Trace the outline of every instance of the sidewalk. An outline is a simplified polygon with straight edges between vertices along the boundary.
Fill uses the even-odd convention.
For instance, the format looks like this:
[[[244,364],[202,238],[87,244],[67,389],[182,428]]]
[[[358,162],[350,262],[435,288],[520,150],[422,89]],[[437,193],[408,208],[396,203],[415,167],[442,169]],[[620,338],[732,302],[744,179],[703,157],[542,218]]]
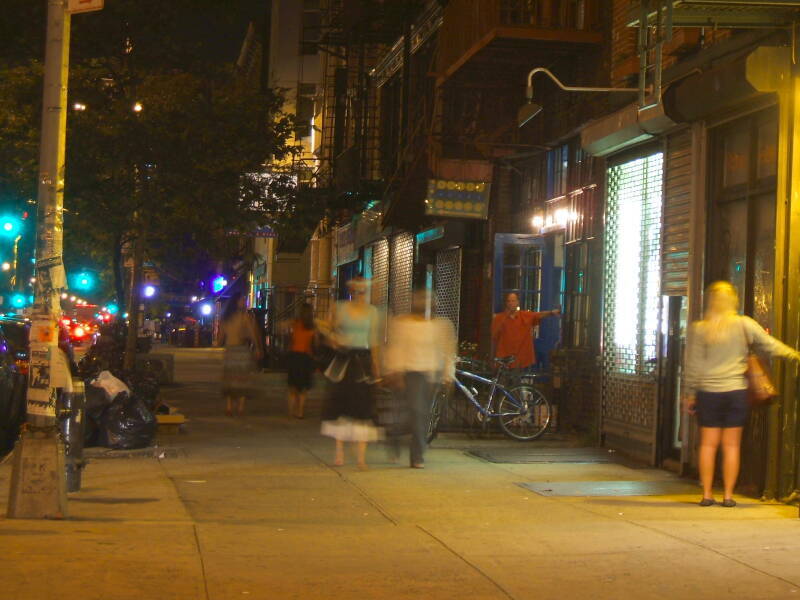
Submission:
[[[262,375],[263,396],[250,403],[246,418],[224,418],[218,396],[219,354],[217,350],[175,350],[177,386],[165,389],[167,399],[191,419],[186,434],[162,437],[165,458],[97,458],[85,469],[82,491],[70,495],[70,519],[59,522],[0,519],[0,599],[41,600],[73,597],[92,600],[373,598],[568,599],[734,598],[777,599],[800,597],[800,524],[797,508],[740,498],[737,509],[699,508],[693,488],[686,495],[601,497],[539,495],[519,483],[616,481],[675,482],[669,473],[602,462],[561,462],[555,449],[541,462],[526,464],[494,463],[464,453],[477,446],[501,456],[504,448],[521,448],[506,440],[485,442],[452,435],[434,442],[423,471],[386,463],[382,447],[370,448],[370,471],[331,467],[332,442],[317,435],[320,389],[315,392],[305,421],[286,419],[281,374]],[[4,516],[10,466],[0,465],[0,511]]]

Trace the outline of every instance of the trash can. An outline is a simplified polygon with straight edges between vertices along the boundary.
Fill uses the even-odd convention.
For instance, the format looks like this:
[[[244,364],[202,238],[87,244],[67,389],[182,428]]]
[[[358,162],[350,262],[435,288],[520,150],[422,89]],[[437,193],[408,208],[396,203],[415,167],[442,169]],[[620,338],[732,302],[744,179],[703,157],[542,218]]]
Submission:
[[[73,379],[73,391],[60,393],[60,429],[65,447],[65,462],[67,485],[67,492],[79,491],[81,486],[81,476],[84,465],[83,454],[84,443],[85,405],[85,391],[84,382],[79,379]]]

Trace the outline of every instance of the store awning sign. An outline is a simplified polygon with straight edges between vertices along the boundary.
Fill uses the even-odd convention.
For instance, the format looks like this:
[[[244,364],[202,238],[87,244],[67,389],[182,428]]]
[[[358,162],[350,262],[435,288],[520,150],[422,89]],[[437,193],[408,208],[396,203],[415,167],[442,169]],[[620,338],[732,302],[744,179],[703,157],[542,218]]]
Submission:
[[[491,185],[490,183],[481,181],[461,181],[441,179],[430,179],[428,186],[428,192],[425,202],[427,215],[445,217],[475,219],[487,219]]]

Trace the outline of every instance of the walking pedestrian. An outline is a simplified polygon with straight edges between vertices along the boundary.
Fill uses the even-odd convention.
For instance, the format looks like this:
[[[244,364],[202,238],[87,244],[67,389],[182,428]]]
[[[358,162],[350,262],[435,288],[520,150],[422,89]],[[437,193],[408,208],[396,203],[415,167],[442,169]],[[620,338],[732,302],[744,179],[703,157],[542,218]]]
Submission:
[[[494,315],[491,326],[492,354],[495,358],[505,358],[513,355],[516,359],[509,365],[512,375],[521,375],[524,370],[536,363],[533,335],[533,329],[546,317],[560,315],[560,310],[556,309],[542,312],[536,312],[520,309],[519,297],[516,293],[512,292],[505,297],[505,310]]]
[[[723,450],[723,475],[724,493],[722,507],[734,507],[736,503],[732,497],[740,466],[740,448],[743,429],[748,419],[749,409],[747,372],[750,347],[770,356],[800,360],[800,353],[772,337],[753,319],[738,314],[739,300],[736,288],[726,280],[710,284],[706,291],[706,308],[703,320],[693,322],[689,331],[685,356],[684,401],[689,412],[697,415],[700,428],[699,472],[703,490],[702,506],[714,505],[713,484],[716,457],[720,444]]]
[[[407,414],[411,432],[410,447],[410,467],[415,468],[424,468],[424,454],[427,443],[426,437],[435,385],[453,381],[455,374],[456,343],[454,329],[450,320],[431,316],[432,308],[429,303],[429,290],[418,290],[413,293],[411,314],[394,317],[390,322],[388,343],[385,354],[384,366],[388,380],[395,391],[395,396],[403,413]],[[399,446],[394,445],[395,458],[399,453]]]
[[[378,365],[379,331],[379,314],[376,308],[366,301],[367,283],[362,277],[347,282],[351,300],[337,303],[333,317],[331,341],[336,354],[324,373],[333,382],[323,410],[321,433],[336,440],[335,465],[340,466],[345,463],[344,442],[353,442],[356,446],[358,467],[366,469],[366,450],[368,442],[379,440],[379,431],[374,421],[374,403],[372,386],[379,373]]]
[[[224,347],[223,378],[223,392],[226,402],[225,414],[232,417],[234,401],[237,401],[237,414],[243,416],[246,398],[251,388],[251,378],[255,369],[254,360],[260,360],[263,353],[256,324],[252,315],[247,312],[244,295],[237,293],[229,299],[220,324],[218,346]]]
[[[297,318],[289,323],[290,345],[290,351],[287,357],[288,403],[288,415],[303,420],[307,392],[312,386],[314,371],[316,367],[313,357],[313,350],[316,333],[313,308],[309,303],[303,303],[300,307]]]

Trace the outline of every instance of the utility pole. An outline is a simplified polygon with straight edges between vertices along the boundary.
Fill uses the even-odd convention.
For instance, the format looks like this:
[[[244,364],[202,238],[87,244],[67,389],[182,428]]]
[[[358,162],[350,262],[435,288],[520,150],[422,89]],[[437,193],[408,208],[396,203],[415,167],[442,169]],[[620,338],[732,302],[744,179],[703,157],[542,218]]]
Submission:
[[[56,414],[57,388],[70,386],[71,380],[58,356],[58,321],[61,312],[59,292],[67,286],[63,262],[63,202],[70,31],[70,13],[98,10],[103,6],[102,0],[48,0],[40,159],[38,185],[35,300],[30,335],[30,367],[27,396],[27,426],[14,450],[8,512],[8,518],[66,518],[67,510],[64,447],[58,432]]]
[[[40,159],[38,187],[36,265],[37,269],[34,310],[30,335],[31,361],[27,397],[27,426],[15,448],[8,511],[8,518],[63,518],[67,516],[66,479],[63,448],[56,425],[56,390],[52,385],[51,358],[58,349],[57,319],[60,312],[60,297],[57,289],[65,287],[62,257],[63,239],[63,202],[68,69],[69,58],[70,19],[63,0],[48,0]]]

